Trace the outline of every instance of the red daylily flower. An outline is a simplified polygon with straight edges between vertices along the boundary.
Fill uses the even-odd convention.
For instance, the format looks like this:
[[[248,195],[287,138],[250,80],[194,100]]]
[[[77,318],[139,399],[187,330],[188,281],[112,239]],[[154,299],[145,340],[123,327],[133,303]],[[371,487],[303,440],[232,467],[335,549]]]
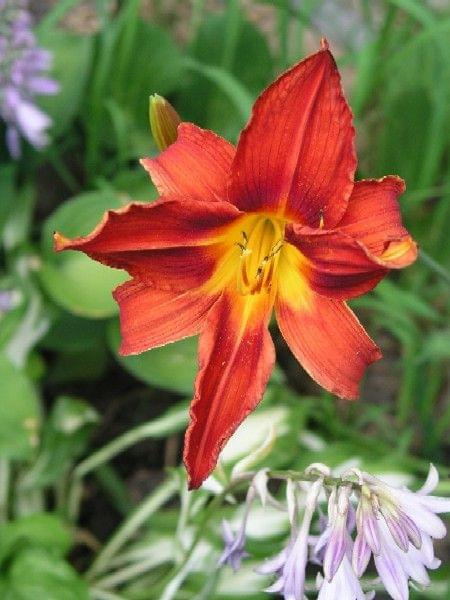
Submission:
[[[153,204],[132,204],[121,210],[108,212],[98,227],[86,237],[69,240],[55,233],[56,250],[77,249],[103,264],[127,270],[133,279],[115,289],[114,296],[120,307],[122,354],[134,354],[200,333],[198,373],[185,443],[184,457],[191,489],[199,486],[215,466],[219,452],[236,428],[260,401],[275,360],[274,347],[267,328],[273,308],[283,336],[300,363],[320,385],[342,398],[357,399],[359,382],[367,365],[381,358],[381,353],[344,301],[369,291],[392,269],[405,267],[415,260],[418,247],[402,225],[397,198],[404,190],[404,182],[397,176],[354,182],[356,162],[352,116],[342,92],[339,73],[325,40],[320,51],[292,67],[267,88],[256,101],[250,121],[242,133],[236,148],[210,131],[183,122],[178,128],[178,139],[157,157],[141,160],[162,197]]]

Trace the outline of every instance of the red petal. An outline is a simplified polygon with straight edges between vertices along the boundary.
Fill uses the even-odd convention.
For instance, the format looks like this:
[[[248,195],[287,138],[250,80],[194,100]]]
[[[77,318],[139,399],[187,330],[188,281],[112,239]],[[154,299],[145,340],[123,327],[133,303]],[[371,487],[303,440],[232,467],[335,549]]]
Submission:
[[[282,75],[264,91],[255,103],[250,121],[240,138],[232,168],[232,176],[229,199],[244,211],[262,210],[284,214],[287,218],[312,226],[318,226],[322,216],[327,228],[334,226],[344,214],[353,185],[353,177],[356,165],[352,116],[341,89],[340,77],[334,60],[325,43],[321,51],[307,58]]]
[[[95,260],[100,260],[103,255],[106,263],[109,254],[113,255],[123,252],[133,252],[181,246],[192,246],[212,243],[219,237],[221,228],[233,222],[239,214],[235,207],[226,202],[218,202],[184,201],[170,199],[148,204],[131,204],[117,211],[108,211],[101,222],[92,233],[85,237],[69,239],[57,233],[55,235],[55,250],[76,249],[95,256]]]
[[[190,336],[198,334],[207,314],[217,297],[210,295],[202,294],[195,290],[179,294],[155,289],[137,280],[131,280],[118,287],[113,294],[120,307],[120,322],[122,339],[120,353],[125,355],[134,354]]]
[[[235,150],[230,143],[210,131],[202,129],[190,123],[182,123],[178,128],[178,139],[155,159],[145,158],[141,160],[141,164],[149,173],[160,194],[164,196],[174,196],[180,198],[215,201],[226,198],[226,187]]]
[[[125,269],[131,275],[138,278],[149,286],[168,291],[185,291],[200,286],[210,279],[220,258],[220,250],[216,244],[206,246],[192,246],[132,252],[116,252],[104,254],[89,253],[90,257],[109,266]]]
[[[369,254],[380,264],[390,268],[401,268],[413,263],[417,256],[417,245],[402,224],[400,209],[397,197],[405,191],[405,183],[401,178],[394,176],[388,176],[378,180],[364,180],[356,182],[350,199],[347,211],[339,224],[338,228],[363,244]]]
[[[368,336],[355,316],[345,303],[320,296],[311,290],[305,289],[305,284],[299,276],[292,275],[290,282],[280,278],[276,306],[277,321],[281,332],[294,355],[307,372],[323,387],[342,398],[355,399],[359,396],[358,386],[366,367],[373,362],[381,358],[381,354],[377,346]]]
[[[191,423],[186,434],[184,457],[189,476],[189,488],[197,488],[214,468],[220,450],[245,417],[252,411],[261,399],[275,360],[273,344],[267,328],[272,302],[269,295],[241,296],[225,292],[210,312],[201,333],[199,349],[199,365],[200,369],[196,382],[196,392],[191,408]]]
[[[295,246],[303,256],[299,256],[295,267],[304,272],[313,290],[324,296],[339,299],[347,299],[361,295],[374,288],[387,273],[387,269],[382,267],[368,256],[364,248],[353,238],[337,230],[328,231],[296,226],[286,229],[286,240]]]

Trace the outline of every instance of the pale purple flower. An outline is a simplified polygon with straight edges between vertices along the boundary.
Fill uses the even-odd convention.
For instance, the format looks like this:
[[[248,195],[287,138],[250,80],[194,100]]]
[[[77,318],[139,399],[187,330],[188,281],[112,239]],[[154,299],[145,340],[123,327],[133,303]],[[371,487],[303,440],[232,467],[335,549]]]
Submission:
[[[429,584],[427,569],[436,569],[441,562],[434,556],[432,538],[441,538],[445,536],[446,530],[442,521],[436,514],[450,511],[450,499],[429,495],[438,484],[438,472],[431,464],[428,476],[423,487],[415,493],[405,488],[398,489],[390,486],[368,473],[356,471],[361,485],[360,499],[357,511],[357,525],[358,531],[353,551],[353,566],[358,576],[363,574],[373,552],[376,569],[387,591],[394,600],[406,600],[410,597],[408,583],[410,579],[425,587]]]
[[[340,562],[339,566],[331,580],[323,577],[320,585],[319,594],[317,600],[368,600],[374,598],[374,593],[370,591],[367,595],[363,591],[351,564],[348,554],[345,554]]]
[[[349,547],[351,540],[347,528],[347,521],[349,506],[349,498],[351,491],[351,486],[342,486],[338,488],[334,488],[330,496],[328,509],[329,527],[329,535],[325,552],[323,565],[325,578],[329,581],[333,578],[339,567],[341,562]]]
[[[234,572],[238,571],[244,558],[248,556],[248,554],[245,550],[245,544],[246,540],[245,531],[245,526],[240,528],[238,533],[234,536],[229,522],[224,519],[222,522],[222,536],[225,546],[224,550],[221,555],[218,562],[218,566],[223,566],[227,564],[231,567]]]
[[[224,519],[222,522],[222,536],[225,547],[218,561],[218,566],[221,567],[228,564],[235,573],[240,567],[242,560],[249,555],[245,550],[246,536],[246,528],[251,507],[256,496],[257,490],[252,482],[248,490],[246,498],[245,510],[241,525],[236,535],[233,534],[230,524]]]
[[[6,312],[10,310],[14,307],[13,298],[13,292],[12,292],[8,290],[0,290],[0,313],[2,313]]]
[[[315,564],[324,565],[325,576],[330,580],[339,566],[339,562],[343,557],[347,547],[351,542],[351,535],[355,527],[355,512],[353,507],[349,500],[351,493],[351,486],[345,485],[339,488],[334,487],[330,495],[328,503],[328,514],[327,518],[319,509],[319,524],[320,536],[310,536],[309,542],[312,547],[311,559]]]
[[[420,550],[411,545],[406,552],[401,549],[392,537],[386,523],[382,520],[379,525],[379,531],[381,546],[380,553],[374,557],[375,565],[384,587],[393,600],[407,600],[409,596],[408,580],[412,580],[424,587],[428,586],[430,582],[427,569],[437,569],[440,565],[440,561],[434,555],[432,540],[427,534],[423,534],[422,544]]]
[[[56,94],[59,88],[58,83],[42,74],[51,67],[51,55],[48,51],[38,47],[31,26],[31,17],[27,10],[27,2],[23,0],[3,0],[0,4],[0,116],[6,123],[6,143],[12,157],[19,158],[21,151],[21,137],[25,138],[32,145],[38,149],[43,148],[48,142],[47,130],[51,124],[51,119],[35,105],[34,99],[36,95]]]
[[[311,484],[307,494],[303,519],[298,534],[295,527],[286,548],[273,558],[265,562],[257,571],[262,574],[275,574],[278,579],[265,591],[282,594],[285,600],[303,600],[304,596],[306,566],[308,559],[308,546],[311,523],[316,507],[319,494],[323,486],[323,478],[320,478]]]
[[[21,293],[17,290],[0,290],[0,315],[7,312],[12,310],[20,303],[21,299]]]

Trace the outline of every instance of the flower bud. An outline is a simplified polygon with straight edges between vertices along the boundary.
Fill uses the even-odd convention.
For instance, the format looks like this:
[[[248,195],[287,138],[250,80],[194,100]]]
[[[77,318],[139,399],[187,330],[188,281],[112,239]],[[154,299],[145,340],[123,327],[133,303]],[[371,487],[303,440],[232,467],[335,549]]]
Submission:
[[[176,141],[177,137],[177,128],[181,120],[178,114],[169,102],[164,98],[157,94],[152,94],[149,99],[149,116],[151,131],[155,142],[158,149],[162,151]]]

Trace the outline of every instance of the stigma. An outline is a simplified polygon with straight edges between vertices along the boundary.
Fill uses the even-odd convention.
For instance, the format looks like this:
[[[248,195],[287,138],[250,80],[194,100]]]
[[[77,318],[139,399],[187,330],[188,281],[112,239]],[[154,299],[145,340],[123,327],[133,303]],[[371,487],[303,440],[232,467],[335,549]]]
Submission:
[[[270,292],[273,288],[279,256],[283,246],[284,236],[284,224],[279,220],[263,216],[257,216],[243,223],[244,227],[241,232],[241,238],[235,242],[240,252],[240,259],[237,274],[237,292],[243,295],[266,293]]]

